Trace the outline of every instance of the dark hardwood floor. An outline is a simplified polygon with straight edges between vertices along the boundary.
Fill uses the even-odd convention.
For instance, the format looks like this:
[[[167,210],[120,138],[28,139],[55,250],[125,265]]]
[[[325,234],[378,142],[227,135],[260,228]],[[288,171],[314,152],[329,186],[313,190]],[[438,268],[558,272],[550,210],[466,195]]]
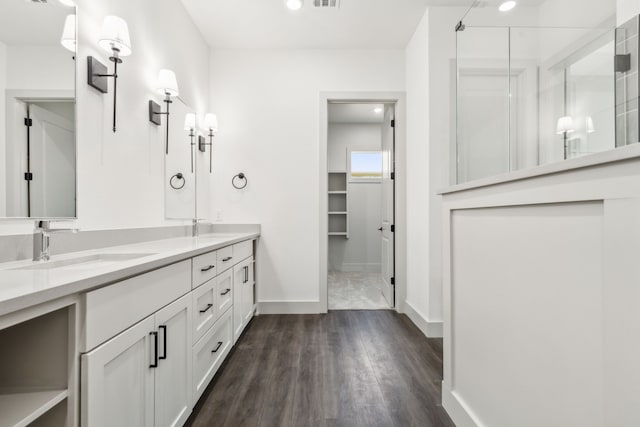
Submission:
[[[186,426],[350,426],[455,426],[441,406],[442,356],[442,339],[427,339],[406,316],[390,311],[333,311],[326,315],[265,315],[254,318],[195,408]]]

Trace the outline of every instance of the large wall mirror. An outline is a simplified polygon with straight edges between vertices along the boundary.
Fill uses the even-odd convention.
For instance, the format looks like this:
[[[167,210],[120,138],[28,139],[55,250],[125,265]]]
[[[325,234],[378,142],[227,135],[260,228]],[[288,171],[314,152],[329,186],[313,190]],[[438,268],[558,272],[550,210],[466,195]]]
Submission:
[[[196,217],[196,169],[194,150],[194,146],[190,145],[196,143],[198,135],[195,110],[186,104],[179,98],[174,98],[170,106],[169,125],[169,138],[168,153],[165,157],[165,219],[191,219]],[[164,118],[159,132],[165,132]]]
[[[76,210],[76,68],[75,64],[76,30],[76,9],[62,1],[41,2],[21,0],[3,0],[0,4],[0,166],[0,218],[76,218]]]

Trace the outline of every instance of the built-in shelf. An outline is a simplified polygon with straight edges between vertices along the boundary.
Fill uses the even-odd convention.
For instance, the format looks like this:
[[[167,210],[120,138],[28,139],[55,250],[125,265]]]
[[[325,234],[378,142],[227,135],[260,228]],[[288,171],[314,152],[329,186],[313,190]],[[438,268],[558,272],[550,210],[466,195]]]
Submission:
[[[68,397],[68,390],[46,390],[44,391],[16,392],[17,393],[4,393],[0,394],[0,403],[1,425],[6,426],[22,427],[30,424],[35,421],[59,403]]]
[[[348,194],[347,171],[330,171],[328,174],[328,236],[339,236],[348,238]]]

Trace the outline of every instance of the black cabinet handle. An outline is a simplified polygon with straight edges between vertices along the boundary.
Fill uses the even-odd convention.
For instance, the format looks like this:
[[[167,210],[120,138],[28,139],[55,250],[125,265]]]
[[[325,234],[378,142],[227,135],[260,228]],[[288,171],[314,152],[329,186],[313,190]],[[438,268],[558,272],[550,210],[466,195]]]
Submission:
[[[166,325],[162,325],[158,327],[163,331],[163,355],[158,357],[161,361],[167,359],[167,329]],[[158,352],[156,349],[156,353]]]
[[[223,293],[219,294],[222,296],[226,295],[232,290],[230,289],[226,289]]]
[[[208,311],[212,306],[213,308],[213,304],[208,304],[206,308],[199,311],[200,313],[204,313]]]
[[[247,283],[249,280],[249,273],[248,275],[249,271],[248,266],[246,266],[244,267],[245,275],[244,283]]]
[[[213,351],[212,349],[212,353],[216,353],[220,348],[222,346],[223,342],[219,342],[218,341],[217,346]]]
[[[150,364],[149,368],[157,368],[158,366],[158,336],[157,332],[153,331],[155,332],[150,332],[150,335],[153,336],[154,342],[154,362]]]
[[[209,265],[209,266],[202,268],[201,267],[201,272],[206,272],[216,267],[214,266],[216,265]]]
[[[231,257],[227,257],[223,258],[223,260],[221,261],[225,262],[229,261],[234,257],[229,256]]]

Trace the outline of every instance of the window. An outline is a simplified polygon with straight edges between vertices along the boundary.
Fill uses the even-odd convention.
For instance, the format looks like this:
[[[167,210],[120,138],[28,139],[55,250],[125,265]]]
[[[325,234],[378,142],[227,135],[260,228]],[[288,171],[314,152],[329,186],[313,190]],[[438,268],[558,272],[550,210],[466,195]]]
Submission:
[[[382,151],[351,151],[349,161],[349,177],[351,182],[379,182],[382,177]]]

